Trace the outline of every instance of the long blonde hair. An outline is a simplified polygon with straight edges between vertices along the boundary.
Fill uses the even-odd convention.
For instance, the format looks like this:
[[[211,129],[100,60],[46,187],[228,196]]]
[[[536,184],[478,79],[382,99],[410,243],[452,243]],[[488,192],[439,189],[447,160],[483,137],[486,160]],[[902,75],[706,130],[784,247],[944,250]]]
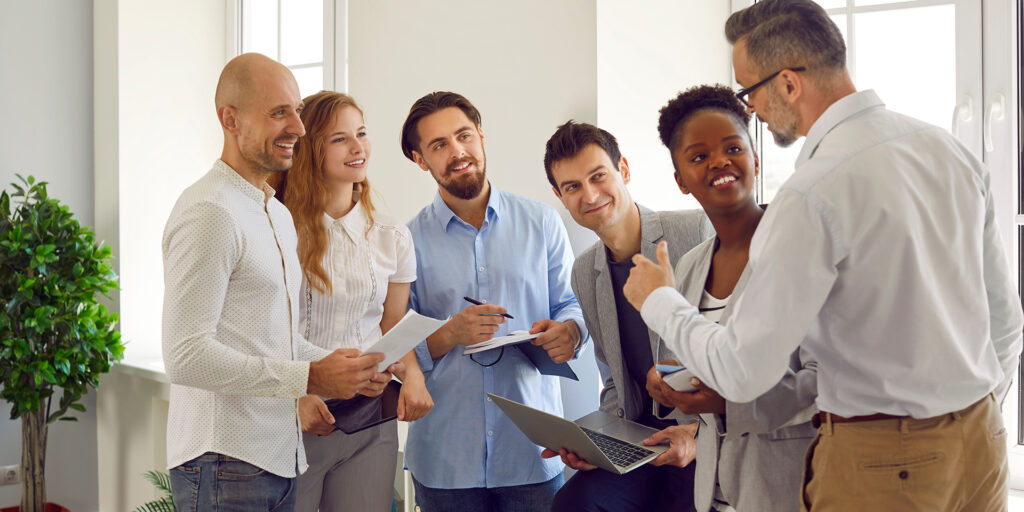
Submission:
[[[301,267],[310,286],[325,294],[332,294],[332,285],[323,266],[323,260],[328,244],[328,232],[323,222],[323,215],[330,196],[323,169],[325,157],[326,140],[338,114],[344,107],[354,107],[362,115],[363,111],[351,97],[341,92],[321,91],[304,99],[305,106],[300,116],[307,132],[295,145],[293,167],[288,171],[272,175],[268,182],[276,191],[276,195],[291,212],[298,237],[298,254]],[[366,234],[372,226],[374,208],[371,198],[371,190],[368,178],[354,185],[353,195],[357,196],[370,219]]]

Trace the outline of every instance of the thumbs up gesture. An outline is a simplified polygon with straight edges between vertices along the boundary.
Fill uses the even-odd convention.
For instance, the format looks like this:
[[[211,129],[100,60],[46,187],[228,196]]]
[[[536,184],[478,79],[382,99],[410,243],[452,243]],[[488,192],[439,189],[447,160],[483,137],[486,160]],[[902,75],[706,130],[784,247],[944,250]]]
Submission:
[[[657,247],[657,263],[653,262],[640,254],[634,255],[632,259],[635,266],[631,269],[629,277],[623,289],[623,293],[632,306],[639,311],[649,295],[656,289],[664,286],[675,287],[673,271],[671,266],[666,241],[660,241]]]

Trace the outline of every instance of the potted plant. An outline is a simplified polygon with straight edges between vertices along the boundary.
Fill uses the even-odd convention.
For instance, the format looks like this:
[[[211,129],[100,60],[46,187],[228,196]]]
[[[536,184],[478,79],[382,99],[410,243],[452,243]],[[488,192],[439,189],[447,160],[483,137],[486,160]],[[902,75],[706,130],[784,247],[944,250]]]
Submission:
[[[110,246],[96,244],[91,228],[80,224],[68,207],[47,195],[46,183],[19,176],[11,194],[0,192],[0,388],[0,396],[11,404],[11,419],[22,420],[22,511],[43,512],[45,502],[44,468],[48,425],[58,420],[74,421],[68,410],[85,412],[79,400],[89,389],[98,386],[100,376],[122,357],[124,347],[116,328],[117,316],[97,300],[117,287],[116,276],[110,263]]]

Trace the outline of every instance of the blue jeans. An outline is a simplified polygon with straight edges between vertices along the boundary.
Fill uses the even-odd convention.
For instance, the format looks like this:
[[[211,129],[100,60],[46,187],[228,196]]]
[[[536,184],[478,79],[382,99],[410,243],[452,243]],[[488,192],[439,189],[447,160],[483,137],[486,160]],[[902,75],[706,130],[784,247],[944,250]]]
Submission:
[[[489,488],[443,489],[426,487],[413,478],[416,502],[423,512],[458,512],[481,511],[506,512],[530,512],[550,510],[554,496],[564,483],[564,476],[560,474],[548,481],[535,484]]]
[[[294,478],[286,478],[268,472],[238,459],[211,452],[206,453],[170,470],[173,503],[179,512],[215,510],[219,512],[250,511],[293,512],[295,503]]]

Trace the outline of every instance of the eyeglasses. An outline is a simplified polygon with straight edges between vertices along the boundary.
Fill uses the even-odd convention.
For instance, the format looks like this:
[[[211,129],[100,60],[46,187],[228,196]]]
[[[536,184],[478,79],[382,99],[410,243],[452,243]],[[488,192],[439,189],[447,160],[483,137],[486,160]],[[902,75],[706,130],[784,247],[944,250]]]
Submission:
[[[749,109],[750,105],[747,101],[747,97],[755,90],[773,79],[783,71],[787,70],[795,72],[801,72],[806,71],[806,67],[800,66],[801,67],[783,68],[771,74],[749,87],[742,89],[736,93],[736,97]]]
[[[504,350],[504,346],[500,347],[500,351],[499,355],[493,362],[489,363],[482,363],[474,358],[474,354],[470,354],[470,359],[475,363],[483,367],[489,367],[493,366],[498,363],[501,359],[503,355]]]

